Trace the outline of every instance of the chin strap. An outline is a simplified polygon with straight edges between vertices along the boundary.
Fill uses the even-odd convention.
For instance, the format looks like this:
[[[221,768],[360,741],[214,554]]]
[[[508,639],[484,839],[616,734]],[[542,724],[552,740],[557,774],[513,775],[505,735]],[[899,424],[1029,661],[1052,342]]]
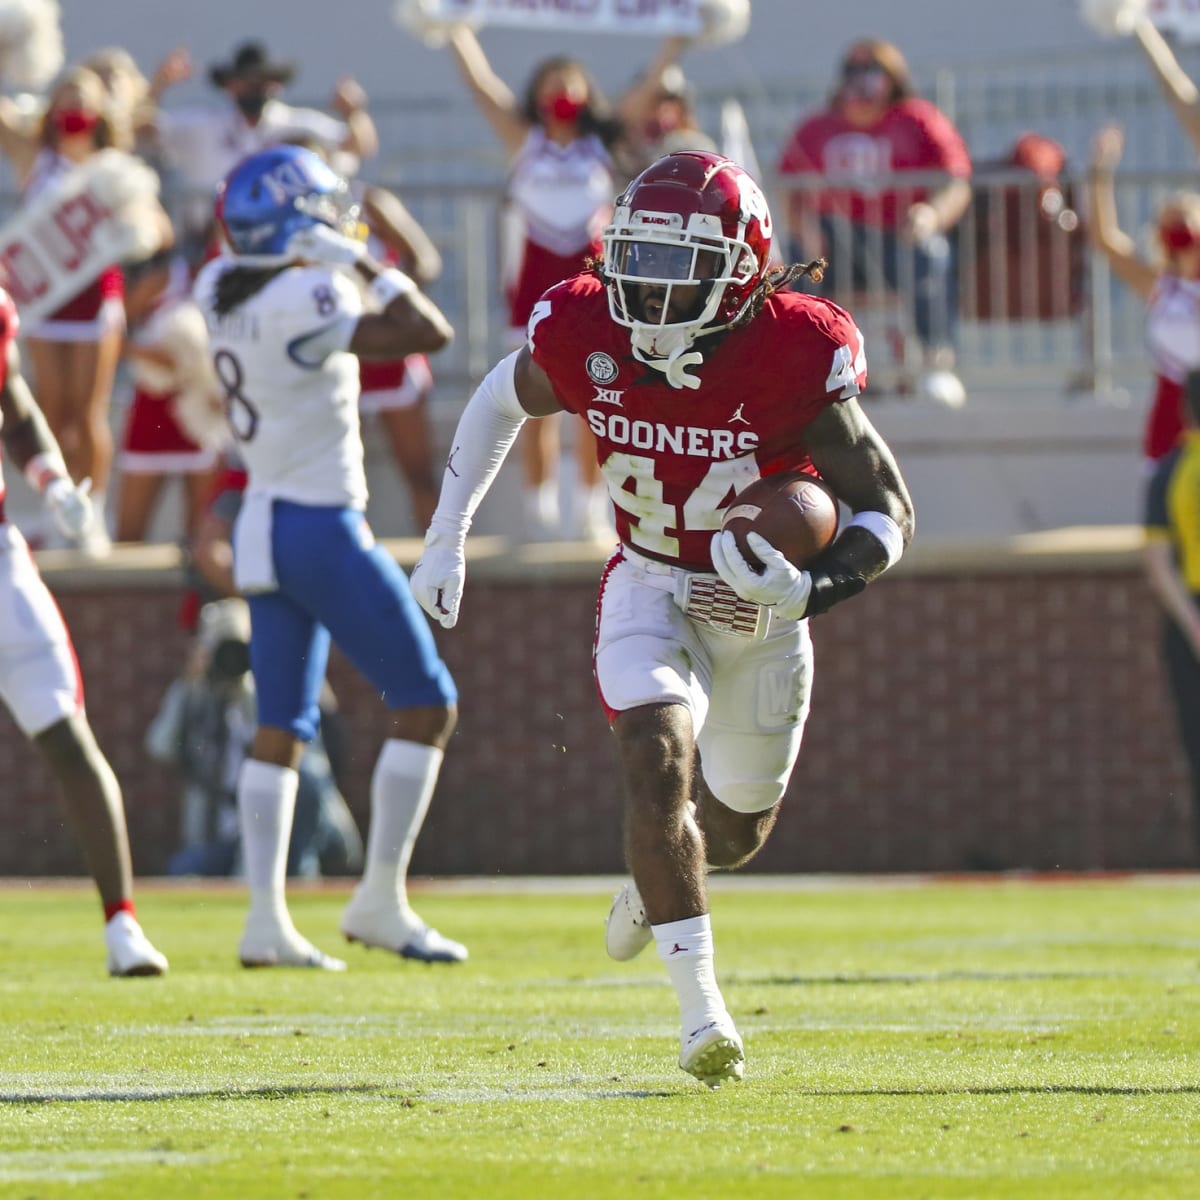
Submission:
[[[690,350],[695,334],[681,329],[662,329],[656,326],[636,324],[631,335],[631,344],[634,355],[640,362],[664,373],[668,383],[675,388],[699,389],[701,382],[699,378],[687,373],[689,368],[698,366],[704,361],[701,352]]]

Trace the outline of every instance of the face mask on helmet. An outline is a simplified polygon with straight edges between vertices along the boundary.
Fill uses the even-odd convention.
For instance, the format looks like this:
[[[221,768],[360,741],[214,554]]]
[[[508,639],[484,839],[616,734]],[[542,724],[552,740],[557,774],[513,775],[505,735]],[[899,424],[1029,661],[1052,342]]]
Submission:
[[[347,183],[316,154],[300,147],[282,146],[258,153],[235,167],[219,190],[216,213],[230,249],[237,255],[273,265],[288,261],[287,246],[294,233],[317,224],[326,224],[351,237],[358,233],[358,206],[351,196]]]
[[[603,232],[603,270],[612,320],[631,330],[631,346],[636,357],[663,371],[673,386],[698,387],[676,368],[685,357],[693,368],[703,360],[698,352],[686,353],[696,339],[728,328],[742,318],[768,269],[772,219],[758,183],[737,165],[717,154],[688,151],[663,157],[637,177],[618,201],[613,221]]]

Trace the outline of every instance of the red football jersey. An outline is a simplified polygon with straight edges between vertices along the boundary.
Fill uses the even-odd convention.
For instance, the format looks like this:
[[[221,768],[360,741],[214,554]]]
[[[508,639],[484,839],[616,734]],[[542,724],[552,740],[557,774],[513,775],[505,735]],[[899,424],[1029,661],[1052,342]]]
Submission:
[[[547,374],[564,409],[582,416],[596,436],[598,459],[615,502],[615,521],[621,541],[650,556],[697,570],[712,570],[709,544],[734,496],[756,478],[787,468],[812,468],[804,431],[829,404],[859,395],[867,380],[862,337],[849,314],[828,300],[791,292],[777,292],[745,327],[698,340],[693,348],[705,358],[688,372],[702,381],[696,390],[671,387],[662,373],[633,357],[629,330],[611,320],[604,286],[594,274],[585,272],[549,290],[536,305],[528,327],[533,359]]]

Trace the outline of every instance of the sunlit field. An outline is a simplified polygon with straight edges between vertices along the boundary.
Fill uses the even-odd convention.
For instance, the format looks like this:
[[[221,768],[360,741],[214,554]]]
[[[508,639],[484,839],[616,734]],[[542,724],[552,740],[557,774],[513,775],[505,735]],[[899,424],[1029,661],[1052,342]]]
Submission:
[[[428,967],[342,944],[335,933],[344,890],[296,890],[292,909],[301,930],[351,963],[346,974],[240,969],[235,959],[242,904],[237,890],[142,886],[139,909],[148,931],[173,962],[165,980],[107,978],[96,901],[86,888],[9,885],[0,892],[0,1196],[28,1198],[311,1197],[563,1200],[641,1197],[1034,1198],[1200,1197],[1200,878],[1176,877],[1069,881],[723,880],[712,900],[720,977],[747,1044],[746,1081],[710,1092],[679,1070],[675,1000],[652,948],[627,965],[607,960],[601,942],[611,880],[434,886],[416,896],[424,916],[472,949],[463,967]]]

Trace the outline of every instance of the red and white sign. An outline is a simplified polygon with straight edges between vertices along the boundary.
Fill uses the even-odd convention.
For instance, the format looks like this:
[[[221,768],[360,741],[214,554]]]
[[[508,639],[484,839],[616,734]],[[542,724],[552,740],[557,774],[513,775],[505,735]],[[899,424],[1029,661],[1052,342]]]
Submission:
[[[159,229],[146,207],[155,201],[159,184],[153,171],[129,155],[110,149],[97,153],[63,178],[59,186],[42,194],[0,229],[0,283],[11,295],[24,322],[32,324],[42,320],[94,281],[107,266],[148,255],[156,249]]]
[[[458,22],[475,27],[496,26],[574,33],[610,33],[649,36],[682,35],[712,42],[734,41],[743,36],[749,21],[750,0],[397,0],[396,9],[398,20],[422,33],[441,32]]]

